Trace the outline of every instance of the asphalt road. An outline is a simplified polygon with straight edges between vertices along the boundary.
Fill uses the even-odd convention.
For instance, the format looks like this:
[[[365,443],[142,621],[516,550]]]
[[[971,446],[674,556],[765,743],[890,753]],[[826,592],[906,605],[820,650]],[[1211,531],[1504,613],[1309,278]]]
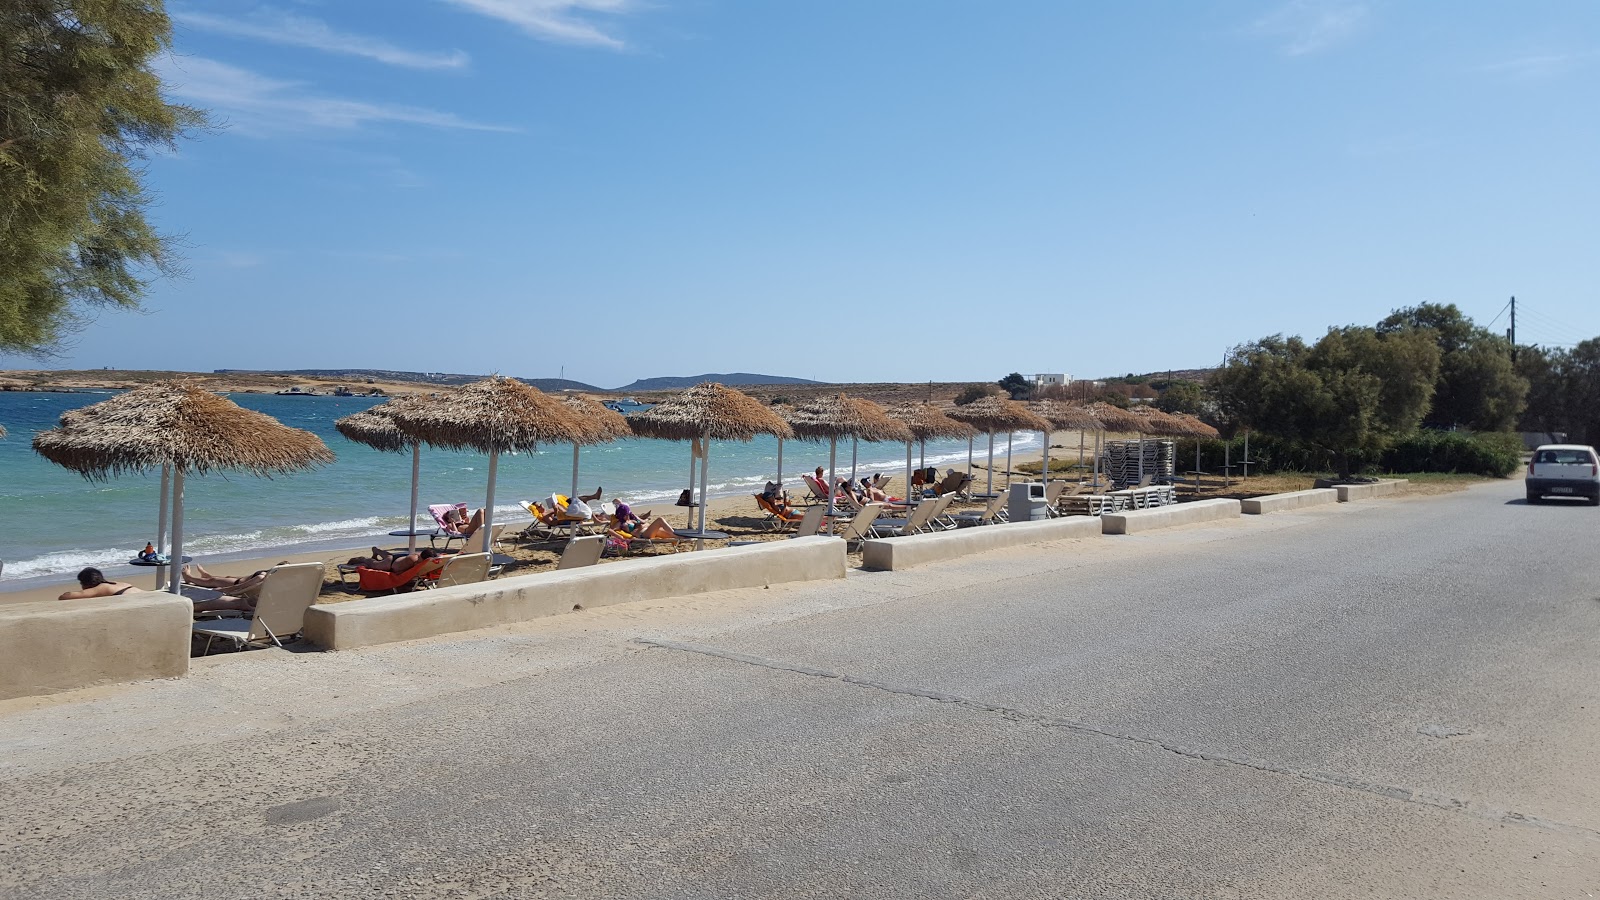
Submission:
[[[1440,497],[1387,500],[989,555],[908,572],[585,612],[482,635],[343,654],[256,653],[207,661],[187,679],[0,705],[0,895],[11,897],[1241,897],[1586,897],[1600,894],[1600,572],[1600,509],[1522,503],[1520,481]]]

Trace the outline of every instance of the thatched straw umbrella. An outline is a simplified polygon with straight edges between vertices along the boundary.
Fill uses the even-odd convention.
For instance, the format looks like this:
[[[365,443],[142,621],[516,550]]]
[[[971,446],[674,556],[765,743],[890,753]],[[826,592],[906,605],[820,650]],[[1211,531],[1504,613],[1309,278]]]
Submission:
[[[931,403],[924,402],[904,405],[889,410],[889,415],[907,427],[920,446],[920,467],[926,468],[925,446],[928,439],[971,437],[976,433],[972,426],[952,418]],[[910,492],[911,477],[909,473],[909,444],[908,447],[908,466],[907,491]]]
[[[1146,434],[1158,436],[1184,436],[1189,433],[1188,428],[1182,421],[1152,406],[1136,406],[1129,411],[1140,420],[1139,430],[1139,475],[1142,481],[1144,474],[1143,438]]]
[[[157,382],[63,415],[58,428],[35,434],[32,448],[44,457],[92,480],[162,468],[172,472],[172,560],[169,591],[179,593],[181,580],[183,492],[185,475],[224,471],[242,471],[262,477],[305,470],[334,461],[334,454],[312,433],[283,425],[270,416],[240,407],[227,399],[182,382]]]
[[[749,395],[717,383],[708,382],[697,385],[647,410],[626,417],[630,428],[639,436],[670,440],[692,441],[690,477],[690,491],[694,488],[694,458],[700,459],[699,535],[705,534],[706,482],[708,471],[709,441],[713,439],[749,441],[759,434],[770,434],[780,438],[793,436],[790,427],[781,417]]]
[[[948,414],[952,418],[967,423],[977,429],[988,433],[988,472],[986,493],[993,496],[994,433],[1002,431],[1009,435],[1016,430],[1038,430],[1044,432],[1047,442],[1050,426],[1048,422],[1030,411],[1021,403],[999,395],[992,395],[963,406],[957,407]],[[1009,460],[1010,454],[1008,442],[1008,458],[1007,469],[1009,482],[1011,466]]]
[[[1053,429],[1064,430],[1080,430],[1080,467],[1082,462],[1084,435],[1085,430],[1098,429],[1100,425],[1099,421],[1083,407],[1047,399],[1034,404],[1033,411],[1048,422]],[[1041,477],[1041,481],[1049,483],[1049,460],[1050,440],[1047,432],[1045,443]]]
[[[910,440],[910,430],[894,419],[878,404],[862,399],[838,394],[816,398],[797,408],[789,415],[788,420],[797,437],[814,440],[828,439],[830,443],[828,495],[826,516],[831,528],[836,488],[836,455],[838,438],[845,437],[872,442]]]
[[[401,396],[336,420],[335,427],[346,438],[366,445],[383,452],[402,452],[410,448],[412,455],[410,514],[405,531],[408,542],[408,551],[415,552],[418,530],[416,525],[420,474],[420,441],[401,429],[394,419],[395,412],[405,406],[418,402],[416,398]],[[421,533],[433,533],[431,528]]]
[[[568,394],[560,398],[570,409],[579,423],[589,430],[588,438],[582,441],[573,440],[573,460],[571,496],[576,496],[578,492],[579,453],[580,445],[598,445],[634,435],[624,416],[601,403],[582,396]]]
[[[489,455],[489,466],[482,532],[484,552],[490,552],[498,456],[502,452],[521,451],[533,453],[539,443],[563,443],[586,439],[589,433],[564,403],[515,378],[492,376],[397,409],[393,415],[396,424],[414,438],[437,447],[474,450]]]

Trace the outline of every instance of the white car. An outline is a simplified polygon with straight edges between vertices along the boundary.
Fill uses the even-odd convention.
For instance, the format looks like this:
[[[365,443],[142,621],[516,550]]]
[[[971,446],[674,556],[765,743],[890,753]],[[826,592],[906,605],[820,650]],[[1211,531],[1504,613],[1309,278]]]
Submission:
[[[1600,506],[1600,457],[1593,446],[1555,444],[1540,446],[1534,451],[1526,477],[1526,494],[1528,504],[1537,503],[1547,496],[1586,497],[1592,505]]]

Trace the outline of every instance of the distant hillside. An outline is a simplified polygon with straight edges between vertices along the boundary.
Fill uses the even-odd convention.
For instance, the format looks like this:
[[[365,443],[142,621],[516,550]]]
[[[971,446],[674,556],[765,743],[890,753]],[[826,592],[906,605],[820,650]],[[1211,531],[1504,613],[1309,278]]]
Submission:
[[[617,389],[618,393],[681,389],[705,382],[717,382],[731,386],[766,385],[813,385],[821,382],[797,378],[747,373],[727,373],[677,377],[661,377],[641,379]]]
[[[479,380],[484,376],[443,373],[423,373],[387,370],[361,369],[260,370],[217,369],[216,374],[280,375],[327,379],[346,379],[359,382],[369,379],[376,381],[403,382],[448,386],[464,384]],[[593,392],[604,392],[602,388],[572,380],[544,378],[540,379],[522,378],[524,382],[546,392],[566,390]]]

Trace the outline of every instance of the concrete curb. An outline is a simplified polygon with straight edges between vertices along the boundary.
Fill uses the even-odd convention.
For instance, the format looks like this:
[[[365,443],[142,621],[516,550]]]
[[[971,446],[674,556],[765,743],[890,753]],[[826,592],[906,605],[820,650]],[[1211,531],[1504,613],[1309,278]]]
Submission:
[[[1337,485],[1333,488],[1337,493],[1339,503],[1348,502],[1392,495],[1398,493],[1401,487],[1408,483],[1406,479],[1390,479],[1366,484]]]
[[[1233,499],[1211,499],[1148,509],[1106,514],[1100,517],[1104,534],[1130,534],[1150,530],[1237,517],[1241,514],[1241,502]]]
[[[40,695],[105,684],[182,676],[188,672],[194,607],[190,600],[162,592],[135,591],[121,596],[71,601],[42,601],[0,606],[0,699]]]
[[[1074,516],[1044,521],[1007,523],[910,536],[868,540],[863,543],[863,568],[880,571],[895,571],[990,550],[1078,538],[1100,534],[1100,522],[1093,517]]]
[[[575,610],[643,600],[656,600],[721,590],[845,577],[847,544],[839,538],[820,536],[682,554],[621,564],[504,578],[483,583],[312,607],[305,619],[305,636],[321,648],[344,650],[516,623]]]
[[[1240,500],[1242,514],[1256,515],[1339,502],[1340,498],[1336,490],[1328,488],[1297,491]]]

